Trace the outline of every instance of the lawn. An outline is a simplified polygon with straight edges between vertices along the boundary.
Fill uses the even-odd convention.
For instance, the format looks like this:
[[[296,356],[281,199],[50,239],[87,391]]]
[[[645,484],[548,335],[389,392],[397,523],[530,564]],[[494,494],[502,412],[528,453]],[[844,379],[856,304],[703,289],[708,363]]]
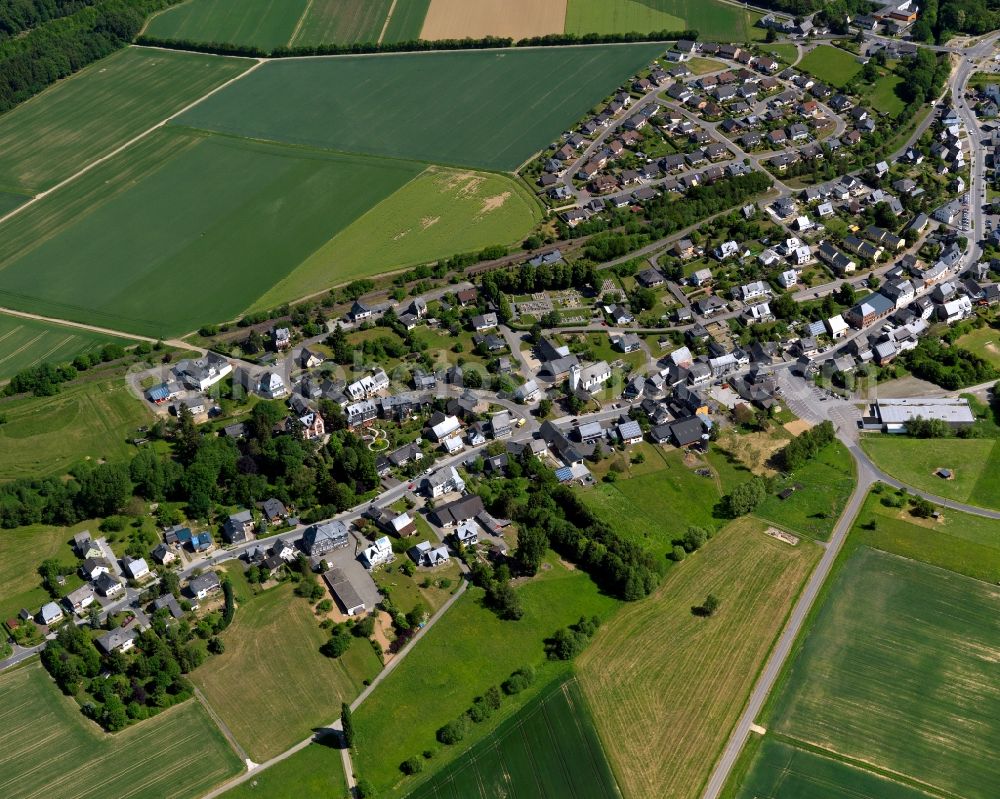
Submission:
[[[515,181],[504,175],[429,167],[421,175],[376,205],[318,249],[256,304],[265,308],[314,293],[318,286],[328,286],[355,276],[375,274],[447,257],[457,252],[477,251],[489,245],[520,243],[542,217],[537,202]]]
[[[309,4],[309,0],[189,0],[152,17],[143,32],[151,37],[202,42],[219,42],[257,47],[266,50],[288,45]],[[320,4],[325,0],[314,0]]]
[[[804,56],[796,67],[802,71],[810,74],[822,81],[837,87],[843,87],[862,69],[862,65],[853,54],[835,47],[827,45],[819,45]]]
[[[251,779],[225,792],[222,796],[226,799],[304,799],[311,796],[317,799],[346,799],[348,792],[339,749],[319,743],[314,743],[259,773]]]
[[[994,798],[1000,781],[1000,761],[994,756],[1000,747],[1000,684],[996,679],[996,654],[1000,647],[1000,605],[995,587],[931,566],[862,547],[850,557],[804,641],[775,707],[773,731],[922,783],[947,794],[976,799]]]
[[[764,37],[765,31],[753,26],[763,15],[728,4],[711,0],[699,2],[695,0],[569,0],[567,7],[566,33],[615,33],[671,31],[694,29],[698,31],[700,39],[743,42]]]
[[[765,52],[770,54],[780,61],[789,64],[794,63],[798,56],[798,49],[795,44],[787,43],[784,44],[774,43],[760,45],[761,49]]]
[[[123,380],[119,379],[84,382],[64,388],[54,396],[42,398],[26,398],[0,404],[0,412],[8,419],[0,428],[0,480],[22,477],[26,478],[63,474],[74,464],[85,459],[121,459],[135,452],[127,440],[135,436],[137,427],[151,422],[152,417],[131,393]]]
[[[1000,368],[1000,330],[990,326],[986,326],[972,331],[962,336],[956,341],[956,345],[971,351],[988,361],[995,367]]]
[[[767,524],[751,517],[731,523],[701,550],[671,570],[663,584],[648,598],[627,606],[602,628],[578,662],[579,681],[592,708],[601,738],[626,796],[697,798],[802,585],[821,553],[818,546],[807,540],[794,547],[762,534]],[[710,592],[722,603],[713,618],[696,617],[691,608],[701,605]]]
[[[0,190],[30,195],[50,187],[159,122],[251,66],[251,60],[178,52],[160,51],[131,47],[102,59],[0,117]]]
[[[20,371],[43,362],[57,363],[71,361],[75,356],[101,349],[104,344],[113,343],[128,345],[135,342],[94,332],[31,319],[0,314],[0,381],[8,378]]]
[[[361,690],[362,680],[374,678],[381,666],[369,642],[357,638],[348,653],[336,660],[324,657],[318,650],[327,638],[307,601],[293,596],[291,584],[284,584],[258,595],[238,609],[233,623],[222,636],[227,651],[211,659],[193,673],[193,680],[253,760],[260,762],[276,755],[309,736],[314,729],[333,722],[340,714],[341,701],[351,701]]]
[[[511,171],[544,147],[662,50],[658,44],[555,47],[504,51],[437,52],[273,61],[182,115],[179,124],[243,136],[368,154],[496,170]]]
[[[354,714],[357,735],[356,772],[372,782],[381,797],[401,796],[414,785],[398,769],[401,762],[428,749],[435,753],[425,766],[425,777],[430,777],[496,728],[496,724],[528,702],[546,684],[567,672],[567,664],[544,660],[543,640],[562,627],[577,620],[582,615],[607,617],[619,603],[599,592],[591,580],[582,572],[547,559],[548,566],[538,576],[518,588],[525,612],[519,621],[502,621],[481,605],[482,591],[472,587],[461,597]],[[476,725],[461,747],[442,748],[435,740],[435,731],[464,712],[476,696],[505,679],[512,671],[530,663],[539,672],[533,688],[505,701],[501,712],[489,723]]]
[[[387,25],[383,41],[389,43],[411,41],[419,39],[431,0],[396,0],[394,9]]]
[[[905,107],[905,103],[896,92],[896,88],[904,82],[903,78],[893,73],[889,72],[880,77],[873,83],[864,87],[864,93],[873,108],[888,114],[893,118],[897,117]]]
[[[0,795],[7,797],[43,797],[54,799],[100,796],[127,799],[131,797],[196,797],[239,772],[243,766],[197,701],[188,701],[112,736],[101,732],[97,725],[85,719],[74,702],[62,695],[37,661],[0,675]]]
[[[408,795],[414,799],[492,799],[496,797],[571,796],[575,799],[612,799],[621,795],[603,753],[585,700],[574,680],[558,684],[502,724],[498,729],[431,780],[421,785]]]
[[[867,455],[884,471],[904,483],[945,498],[991,508],[1000,508],[1000,491],[997,484],[1000,453],[995,439],[941,439],[930,441],[901,436],[873,435],[862,437],[861,444]],[[934,473],[940,468],[950,469],[953,473],[952,479],[943,479]]]
[[[329,239],[421,171],[419,164],[319,152],[169,129],[157,133],[0,226],[0,302],[24,310],[156,336],[179,335],[212,320],[221,321],[238,315]]]
[[[307,46],[327,44],[348,44],[378,41],[389,11],[393,4],[392,0],[312,0],[291,39],[291,46]]]
[[[764,741],[747,777],[743,780],[741,788],[735,795],[739,799],[929,799],[932,795],[838,760],[805,750],[767,736]]]

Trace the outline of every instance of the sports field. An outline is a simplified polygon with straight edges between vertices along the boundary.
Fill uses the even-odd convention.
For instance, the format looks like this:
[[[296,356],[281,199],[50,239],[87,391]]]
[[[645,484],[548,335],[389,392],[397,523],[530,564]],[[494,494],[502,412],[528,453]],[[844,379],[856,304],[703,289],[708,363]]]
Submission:
[[[764,741],[747,777],[743,780],[741,789],[734,795],[739,799],[929,799],[932,795],[843,762],[801,749],[768,736]]]
[[[121,458],[135,451],[126,440],[135,437],[137,427],[151,422],[152,416],[129,391],[124,381],[120,379],[83,382],[62,389],[59,393],[51,397],[18,399],[12,402],[0,403],[0,411],[7,419],[0,427],[0,480],[21,477],[33,477],[63,474],[74,464],[84,459]]]
[[[422,174],[376,205],[321,247],[255,304],[264,309],[314,293],[319,287],[447,257],[457,252],[477,251],[489,245],[519,243],[541,217],[537,203],[516,181],[504,175],[428,167]]]
[[[45,362],[60,362],[71,361],[75,356],[98,350],[105,344],[112,342],[127,345],[135,342],[81,329],[19,317],[6,315],[0,312],[0,380],[6,379],[26,368]]]
[[[575,799],[611,799],[621,796],[602,750],[585,700],[574,680],[558,684],[506,721],[494,732],[433,778],[407,795],[413,799],[493,799],[497,797],[558,797],[571,796]]]
[[[843,87],[862,69],[862,65],[853,54],[841,49],[827,45],[819,45],[805,55],[796,67],[820,80],[836,87]]]
[[[227,791],[222,795],[227,799],[348,799],[348,791],[339,749],[319,743],[314,743],[259,773],[251,779]]]
[[[152,17],[143,32],[151,37],[255,46],[267,50],[289,44],[300,20],[306,12],[310,0],[189,0]]]
[[[357,217],[421,172],[422,165],[269,145],[168,129],[159,132],[0,226],[0,302],[25,310],[155,336],[180,335],[208,321],[234,317]]]
[[[819,547],[806,539],[794,547],[764,535],[765,523],[751,517],[732,522],[701,550],[671,570],[663,584],[648,598],[625,607],[602,629],[577,661],[580,684],[593,710],[597,727],[617,777],[626,796],[695,799],[707,778],[802,585],[820,555]],[[712,592],[722,603],[713,618],[697,617],[692,611]]]
[[[831,594],[808,633],[775,706],[771,728],[781,734],[916,781],[953,796],[980,799],[995,798],[1000,775],[1000,684],[995,677],[1000,641],[1000,599],[994,586],[914,561],[863,548],[853,555],[838,577]]]
[[[517,39],[564,33],[567,0],[432,0],[424,22],[420,38],[429,40],[496,36]]]
[[[765,30],[754,26],[762,14],[715,0],[567,0],[566,33],[615,33],[671,31],[690,29],[698,30],[700,39],[741,42],[764,38]]]
[[[272,61],[180,116],[178,124],[236,135],[389,157],[498,170],[511,171],[545,146],[662,50],[660,44],[626,46],[562,47],[499,51],[440,52]]]
[[[319,621],[306,601],[293,596],[291,584],[284,584],[255,597],[238,609],[234,622],[222,635],[227,651],[212,658],[191,675],[194,682],[253,760],[260,763],[308,737],[314,728],[327,725],[339,717],[342,700],[351,701],[360,691],[363,680],[373,678],[381,667],[369,642],[356,638],[347,654],[336,660],[324,657],[318,650],[328,637],[319,627]]]
[[[160,51],[131,47],[105,58],[59,83],[0,117],[0,190],[30,195],[51,187],[102,155],[109,152],[250,67],[254,63],[246,59],[226,58],[190,53]]]
[[[290,39],[291,46],[312,46],[330,43],[347,44],[379,41],[389,10],[393,4],[391,0],[311,0]]]
[[[75,799],[100,796],[121,799],[152,797],[186,797],[200,795],[242,770],[242,765],[198,702],[189,701],[111,736],[100,731],[96,725],[83,717],[74,701],[63,696],[37,661],[0,675],[0,795],[12,799]]]
[[[956,345],[971,351],[988,361],[994,366],[1000,368],[1000,331],[990,326],[986,326],[972,331],[962,336],[956,341]]]

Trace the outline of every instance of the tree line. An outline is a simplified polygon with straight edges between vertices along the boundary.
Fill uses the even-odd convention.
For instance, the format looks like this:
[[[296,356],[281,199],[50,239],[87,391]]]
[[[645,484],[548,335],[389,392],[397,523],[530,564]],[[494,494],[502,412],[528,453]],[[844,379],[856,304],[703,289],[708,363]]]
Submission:
[[[778,459],[783,469],[790,472],[799,468],[814,457],[835,439],[835,431],[832,423],[828,420],[805,431],[792,439],[778,454]]]
[[[51,20],[71,15],[82,8],[93,4],[96,0],[5,0],[0,6],[0,41],[25,32]]]
[[[954,390],[991,381],[1000,377],[1000,372],[984,358],[968,350],[954,345],[948,346],[936,339],[925,337],[920,340],[917,347],[903,354],[901,359],[903,363],[915,376],[933,383],[947,390]]]

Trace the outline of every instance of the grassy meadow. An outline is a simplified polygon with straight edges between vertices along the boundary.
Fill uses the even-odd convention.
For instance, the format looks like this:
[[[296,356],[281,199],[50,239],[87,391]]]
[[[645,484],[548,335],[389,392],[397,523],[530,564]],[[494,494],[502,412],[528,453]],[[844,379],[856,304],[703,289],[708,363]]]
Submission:
[[[162,51],[131,47],[102,59],[0,117],[0,191],[31,195],[55,185],[97,158],[109,152],[250,67],[250,60],[189,53]]]
[[[819,45],[804,56],[798,64],[797,68],[812,75],[819,80],[836,87],[843,87],[862,69],[862,65],[852,53],[829,45]]]
[[[129,345],[131,341],[89,331],[31,319],[0,314],[0,381],[8,378],[20,371],[44,362],[61,362],[70,361],[78,355],[98,350],[106,343]]]
[[[179,117],[179,124],[234,135],[390,157],[510,172],[547,145],[601,99],[658,54],[660,44],[628,46],[560,47],[518,50],[410,53],[378,57],[367,56],[272,61]]]
[[[239,772],[243,766],[202,707],[193,699],[113,735],[103,733],[96,724],[84,718],[74,701],[62,695],[37,660],[0,675],[0,795],[12,799],[35,797],[62,799],[96,796],[136,799],[153,796],[187,797],[200,795]]]
[[[1000,368],[1000,330],[990,326],[985,326],[963,335],[956,341],[956,345],[973,352],[988,361],[994,366]]]
[[[372,679],[381,668],[376,655],[367,640],[357,638],[344,656],[335,660],[324,657],[318,649],[329,636],[319,628],[319,619],[305,600],[293,596],[291,584],[283,584],[251,599],[240,607],[232,624],[222,635],[227,650],[211,659],[193,673],[192,679],[253,760],[261,763],[309,736],[314,729],[330,723],[340,716],[341,701],[351,701],[360,692],[363,679]]]
[[[594,33],[620,33],[696,29],[701,39],[740,42],[764,38],[765,31],[754,25],[762,14],[715,0],[591,0],[567,0],[566,32],[579,34]]]
[[[594,714],[600,736],[626,796],[655,796],[664,799],[697,798],[801,587],[820,556],[820,548],[808,539],[793,547],[763,534],[766,523],[751,517],[733,522],[697,553],[672,569],[663,583],[650,597],[624,607],[599,633],[577,661],[578,678]],[[722,604],[713,618],[696,617],[691,608],[701,605],[708,593],[716,594]]]
[[[345,799],[349,796],[339,749],[319,743],[313,743],[284,760],[277,763],[223,794],[224,799]]]
[[[144,33],[157,38],[189,40],[201,42],[219,42],[259,47],[268,50],[289,44],[298,25],[310,4],[309,0],[189,0],[155,15],[147,24]]]

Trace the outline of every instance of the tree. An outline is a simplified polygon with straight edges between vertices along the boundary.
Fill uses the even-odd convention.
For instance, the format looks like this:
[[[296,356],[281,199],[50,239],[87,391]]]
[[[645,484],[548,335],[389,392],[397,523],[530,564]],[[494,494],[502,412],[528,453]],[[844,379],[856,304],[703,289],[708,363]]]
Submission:
[[[421,758],[417,756],[413,756],[404,761],[400,765],[400,770],[407,775],[413,775],[422,771],[424,766]]]
[[[518,537],[518,544],[513,557],[516,571],[521,574],[530,575],[536,574],[541,564],[541,560],[548,545],[548,540],[542,527],[527,527],[519,530]]]
[[[326,656],[335,659],[343,655],[349,648],[351,644],[351,636],[339,628],[320,648],[320,652]]]
[[[693,552],[701,548],[707,541],[709,537],[709,533],[703,528],[695,526],[690,526],[685,533],[682,539],[683,548],[688,552]]]
[[[545,418],[552,412],[553,403],[551,399],[545,398],[538,403],[537,413],[540,418]]]
[[[353,748],[355,739],[355,729],[353,723],[353,717],[351,708],[347,702],[343,702],[341,710],[341,721],[344,741],[345,745],[348,749]]]
[[[105,702],[102,718],[102,724],[108,731],[115,732],[124,729],[128,724],[128,715],[124,702],[115,694],[111,694]]]
[[[463,715],[456,719],[446,724],[438,730],[436,736],[439,741],[446,745],[453,745],[458,743],[463,740],[467,733],[469,728],[469,721],[467,716]]]
[[[917,496],[912,499],[913,508],[911,512],[915,516],[921,518],[929,518],[933,516],[935,511],[935,505],[923,497]]]
[[[720,604],[718,599],[712,594],[708,594],[702,606],[707,616],[712,616],[717,610]]]
[[[728,507],[731,515],[735,517],[742,516],[750,513],[766,498],[766,488],[763,480],[757,476],[744,483],[735,486],[728,498]]]

